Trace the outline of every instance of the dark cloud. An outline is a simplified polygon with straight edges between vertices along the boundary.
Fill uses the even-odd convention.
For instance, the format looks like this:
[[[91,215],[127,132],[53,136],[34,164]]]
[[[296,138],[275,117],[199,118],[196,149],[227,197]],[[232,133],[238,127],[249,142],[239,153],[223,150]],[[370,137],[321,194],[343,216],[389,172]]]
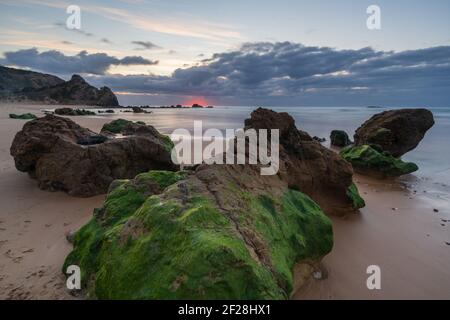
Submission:
[[[152,61],[139,56],[127,56],[121,59],[102,53],[98,53],[90,54],[86,51],[82,51],[72,57],[55,50],[47,51],[39,53],[35,47],[31,49],[21,50],[13,52],[8,52],[4,53],[5,58],[2,61],[3,64],[25,67],[40,71],[62,75],[77,73],[97,74],[98,75],[105,74],[109,67],[115,65],[155,65],[159,61]]]
[[[139,46],[136,50],[148,50],[157,49],[161,49],[161,47],[149,41],[132,41],[131,43],[136,45]]]
[[[374,104],[399,103],[419,105],[450,105],[450,46],[444,46],[398,52],[388,51],[378,51],[371,48],[364,48],[357,50],[342,50],[326,47],[307,46],[288,42],[277,43],[262,42],[244,44],[238,50],[214,54],[211,58],[203,60],[197,64],[175,70],[171,76],[161,76],[148,74],[123,76],[105,73],[109,66],[120,64],[157,64],[141,57],[128,57],[120,59],[103,54],[89,54],[82,52],[75,56],[66,56],[56,51],[50,51],[39,54],[36,49],[5,53],[5,60],[9,63],[53,73],[90,73],[103,75],[88,78],[97,86],[106,85],[117,91],[158,94],[162,96],[199,95],[210,97],[225,103],[292,104]]]
[[[327,47],[316,47],[287,42],[277,43],[263,42],[244,44],[239,50],[216,54],[210,59],[203,60],[199,65],[175,70],[171,76],[136,75],[128,76],[108,75],[101,79],[102,83],[120,91],[156,93],[163,94],[200,95],[230,98],[239,101],[247,99],[264,99],[271,101],[316,97],[318,102],[322,97],[329,96],[330,101],[337,101],[345,95],[359,101],[364,101],[365,97],[382,97],[392,95],[408,96],[411,101],[418,97],[423,101],[438,101],[450,103],[450,96],[447,92],[450,88],[450,46],[445,46],[399,52],[377,51],[371,48],[364,48],[357,50],[339,50]]]

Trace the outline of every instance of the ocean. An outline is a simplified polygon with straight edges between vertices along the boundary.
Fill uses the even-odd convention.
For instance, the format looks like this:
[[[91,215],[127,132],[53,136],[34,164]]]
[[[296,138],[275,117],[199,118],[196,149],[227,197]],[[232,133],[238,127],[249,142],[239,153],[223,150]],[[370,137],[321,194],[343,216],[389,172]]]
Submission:
[[[122,118],[135,121],[143,121],[153,126],[163,133],[170,134],[175,128],[183,128],[192,132],[194,121],[202,120],[203,129],[216,128],[221,130],[242,128],[245,120],[256,107],[236,106],[217,106],[212,109],[151,109],[152,113],[146,114],[138,114],[118,112],[114,114],[103,114],[98,117],[111,117],[111,119]],[[430,180],[437,184],[450,184],[450,162],[447,157],[450,153],[450,108],[427,108],[434,113],[435,125],[428,132],[418,147],[403,156],[403,160],[415,162],[421,168],[414,175],[422,179]],[[392,108],[348,107],[268,107],[276,112],[287,112],[295,119],[297,128],[306,131],[312,136],[324,137],[328,140],[323,145],[329,147],[329,136],[332,129],[345,130],[351,138],[358,127],[373,115]]]

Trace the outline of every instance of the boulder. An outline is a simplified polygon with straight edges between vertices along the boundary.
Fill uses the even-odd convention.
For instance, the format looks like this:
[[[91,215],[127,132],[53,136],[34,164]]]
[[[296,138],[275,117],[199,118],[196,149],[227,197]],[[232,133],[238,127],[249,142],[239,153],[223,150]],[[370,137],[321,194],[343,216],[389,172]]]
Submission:
[[[352,143],[348,136],[346,132],[342,130],[333,130],[330,135],[331,144],[332,146],[341,147],[345,147],[351,144],[353,144]]]
[[[131,178],[142,172],[155,169],[175,170],[176,166],[172,163],[168,145],[168,139],[162,139],[160,135],[152,135],[150,131],[146,134],[134,135],[119,139],[109,138],[91,131],[78,125],[69,119],[51,115],[46,116],[26,123],[21,131],[16,134],[11,147],[11,154],[14,158],[16,167],[19,171],[28,172],[31,177],[36,179],[40,188],[46,190],[59,190],[64,191],[74,196],[91,196],[104,193],[108,190],[109,185],[114,179]]]
[[[340,155],[347,161],[352,164],[355,171],[362,174],[378,177],[395,177],[411,173],[418,170],[418,166],[413,163],[408,163],[404,162],[400,159],[394,157],[388,153],[368,145],[348,147],[340,151]]]
[[[355,141],[355,145],[359,146],[364,145],[375,145],[397,158],[414,149],[420,142],[423,138],[425,134],[434,124],[433,114],[429,110],[423,109],[400,109],[387,111],[377,114],[372,117],[356,130],[354,137]]]
[[[279,113],[266,109],[260,108],[252,112],[250,119],[245,120],[245,129],[280,129],[280,168],[278,174],[288,184],[289,188],[301,191],[318,203],[327,214],[344,215],[353,209],[357,210],[361,207],[354,207],[355,202],[349,190],[353,183],[352,179],[353,173],[352,166],[337,154],[323,146],[312,138],[309,134],[296,128],[294,119],[287,113]]]
[[[25,113],[23,114],[9,114],[9,118],[14,119],[31,120],[38,118],[33,114],[31,113]]]
[[[94,218],[74,236],[74,249],[65,260],[63,270],[74,264],[80,266],[82,273],[82,286],[87,298],[114,299],[286,299],[300,286],[294,281],[293,270],[296,265],[304,263],[309,266],[309,274],[316,270],[321,258],[332,250],[333,242],[331,222],[316,203],[303,193],[287,188],[279,177],[263,178],[256,166],[220,165],[202,165],[194,172],[177,172],[151,171],[139,175],[134,179],[115,182],[107,196],[104,205],[94,213]]]

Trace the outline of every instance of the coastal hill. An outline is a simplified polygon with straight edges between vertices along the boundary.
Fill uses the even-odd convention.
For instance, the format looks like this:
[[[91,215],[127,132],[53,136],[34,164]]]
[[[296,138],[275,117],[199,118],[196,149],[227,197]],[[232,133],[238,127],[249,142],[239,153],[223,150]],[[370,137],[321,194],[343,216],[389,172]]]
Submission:
[[[5,100],[15,102],[27,102],[25,101],[40,102],[50,104],[80,104],[98,106],[119,106],[117,98],[111,90],[107,87],[103,87],[99,89],[92,86],[88,83],[79,75],[73,75],[69,81],[65,81],[55,76],[31,71],[17,69],[0,66],[0,100]]]

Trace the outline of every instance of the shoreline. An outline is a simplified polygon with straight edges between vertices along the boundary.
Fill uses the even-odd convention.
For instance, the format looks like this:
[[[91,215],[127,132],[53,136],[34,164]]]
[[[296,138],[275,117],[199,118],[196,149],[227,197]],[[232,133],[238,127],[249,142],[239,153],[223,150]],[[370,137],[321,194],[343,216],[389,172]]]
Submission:
[[[450,247],[446,244],[450,239],[447,221],[450,217],[447,199],[442,195],[449,192],[449,186],[434,186],[432,182],[409,176],[401,180],[376,180],[355,174],[354,179],[367,205],[360,213],[342,218],[332,217],[335,239],[333,251],[325,257],[322,263],[328,277],[322,280],[310,280],[301,291],[293,294],[294,299],[450,299]],[[65,239],[67,233],[78,229],[90,219],[93,209],[101,205],[105,195],[89,198],[73,198],[61,192],[49,192],[38,189],[35,181],[15,169],[13,160],[9,153],[9,148],[16,132],[21,129],[25,121],[9,119],[7,114],[31,112],[41,116],[44,105],[26,105],[7,104],[0,106],[0,172],[1,176],[0,197],[2,208],[0,215],[0,299],[74,299],[65,288],[65,278],[61,270],[62,263],[72,247]],[[365,286],[367,277],[366,268],[370,265],[380,265],[382,274],[382,290],[370,292]],[[110,121],[109,117],[78,116],[70,118],[82,126],[98,132],[103,124]]]

